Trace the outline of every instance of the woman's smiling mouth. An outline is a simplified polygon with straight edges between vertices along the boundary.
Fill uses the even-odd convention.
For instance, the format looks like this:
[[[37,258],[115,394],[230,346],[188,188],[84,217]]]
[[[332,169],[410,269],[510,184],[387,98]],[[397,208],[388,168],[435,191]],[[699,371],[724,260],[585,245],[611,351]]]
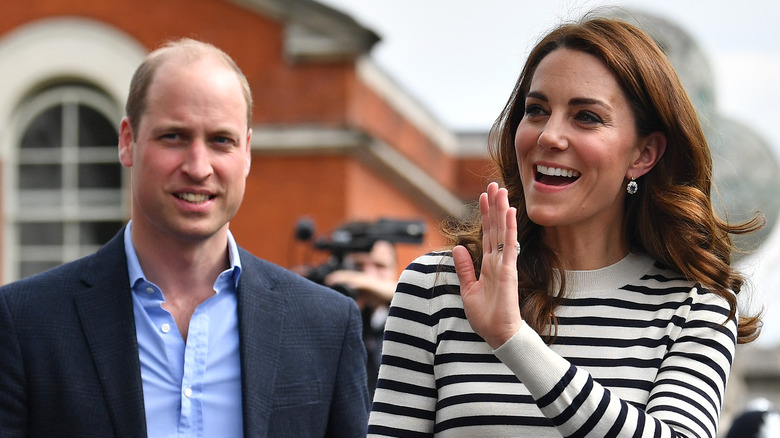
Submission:
[[[560,186],[570,184],[580,177],[580,172],[575,170],[555,167],[551,167],[540,165],[536,165],[536,181],[540,182],[547,185]]]

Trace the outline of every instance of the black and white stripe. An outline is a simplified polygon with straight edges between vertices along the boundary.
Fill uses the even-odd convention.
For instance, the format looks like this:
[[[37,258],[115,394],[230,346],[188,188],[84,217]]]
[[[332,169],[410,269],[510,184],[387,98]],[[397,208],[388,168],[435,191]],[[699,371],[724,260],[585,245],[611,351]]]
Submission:
[[[382,363],[369,426],[369,436],[424,437],[500,437],[515,436],[542,437],[715,437],[726,384],[736,344],[735,320],[728,320],[729,309],[726,301],[656,264],[646,255],[632,254],[613,266],[598,270],[566,272],[567,297],[556,311],[559,321],[558,337],[550,348],[526,325],[511,340],[494,352],[471,328],[465,317],[450,253],[441,251],[417,258],[402,274],[387,320]]]

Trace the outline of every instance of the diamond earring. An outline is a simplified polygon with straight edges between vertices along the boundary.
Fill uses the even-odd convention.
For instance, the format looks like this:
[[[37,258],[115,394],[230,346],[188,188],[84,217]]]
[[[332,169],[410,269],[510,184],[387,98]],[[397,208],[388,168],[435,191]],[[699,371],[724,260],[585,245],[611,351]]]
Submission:
[[[626,188],[628,193],[628,194],[632,195],[637,193],[638,189],[638,185],[634,177],[632,177],[630,182],[628,183]]]

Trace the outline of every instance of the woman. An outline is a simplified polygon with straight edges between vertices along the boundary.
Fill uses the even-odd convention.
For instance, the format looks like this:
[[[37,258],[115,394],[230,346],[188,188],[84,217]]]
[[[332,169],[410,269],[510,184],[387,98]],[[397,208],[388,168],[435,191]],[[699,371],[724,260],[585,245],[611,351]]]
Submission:
[[[709,150],[692,105],[669,62],[653,41],[637,27],[613,19],[591,18],[553,30],[533,49],[505,109],[491,131],[491,150],[504,188],[492,182],[479,199],[479,217],[473,224],[456,225],[449,229],[456,245],[451,252],[432,253],[417,259],[402,273],[387,322],[382,365],[369,426],[369,436],[548,437],[571,436],[615,437],[660,436],[715,437],[736,342],[751,342],[758,334],[759,317],[737,317],[737,297],[743,278],[730,266],[731,234],[749,232],[763,225],[759,214],[747,224],[728,225],[714,215],[710,197],[712,168]]]

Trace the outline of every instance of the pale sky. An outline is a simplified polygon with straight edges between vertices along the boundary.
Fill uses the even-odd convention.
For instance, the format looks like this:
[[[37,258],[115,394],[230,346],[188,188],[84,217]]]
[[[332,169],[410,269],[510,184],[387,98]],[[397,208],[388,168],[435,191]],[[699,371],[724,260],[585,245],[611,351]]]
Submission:
[[[452,130],[488,129],[509,95],[527,53],[539,36],[564,19],[574,19],[597,6],[616,5],[654,14],[672,20],[687,30],[709,58],[715,77],[719,112],[755,129],[780,151],[780,22],[780,2],[769,0],[622,0],[611,2],[589,0],[319,0],[350,15],[363,25],[375,31],[383,39],[372,49],[371,58],[439,120]]]
[[[615,5],[660,16],[678,24],[690,34],[708,58],[715,77],[717,112],[752,129],[765,139],[780,158],[780,0],[619,0],[611,2],[589,0],[318,0],[349,15],[382,38],[370,54],[374,62],[444,125],[454,131],[487,130],[506,102],[528,52],[539,37],[562,20],[571,20],[598,6]],[[771,304],[780,298],[780,226],[763,246],[751,272],[755,303],[766,307],[765,330],[759,345],[780,345],[780,310]]]

